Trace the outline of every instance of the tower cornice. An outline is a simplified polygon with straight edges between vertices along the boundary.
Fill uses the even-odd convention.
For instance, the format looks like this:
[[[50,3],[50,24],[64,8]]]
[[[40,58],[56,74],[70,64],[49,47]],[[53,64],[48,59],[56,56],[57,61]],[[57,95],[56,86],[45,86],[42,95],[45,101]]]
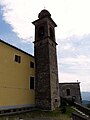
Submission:
[[[32,22],[32,24],[36,25],[38,22],[39,21],[45,18],[41,18],[39,19],[38,19]],[[48,20],[49,18],[50,20],[54,25],[56,28],[57,26],[57,25],[53,20],[52,18],[48,17],[47,16]]]

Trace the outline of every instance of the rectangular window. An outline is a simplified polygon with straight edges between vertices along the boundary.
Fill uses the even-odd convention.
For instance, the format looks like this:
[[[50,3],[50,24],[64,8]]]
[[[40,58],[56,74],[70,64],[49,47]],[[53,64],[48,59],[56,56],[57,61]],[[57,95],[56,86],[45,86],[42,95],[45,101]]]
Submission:
[[[34,62],[31,61],[30,63],[30,67],[33,68],[34,68]]]
[[[15,55],[15,62],[16,62],[20,63],[21,61],[21,56]]]
[[[66,89],[67,95],[68,97],[70,94],[70,89]]]
[[[55,103],[56,102],[59,100],[55,99]]]
[[[30,77],[30,89],[34,89],[34,77]]]

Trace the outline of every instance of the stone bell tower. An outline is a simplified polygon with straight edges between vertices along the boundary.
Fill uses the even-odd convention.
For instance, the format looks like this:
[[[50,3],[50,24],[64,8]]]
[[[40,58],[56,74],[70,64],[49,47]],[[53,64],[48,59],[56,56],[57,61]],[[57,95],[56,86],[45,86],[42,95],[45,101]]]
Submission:
[[[57,61],[56,46],[57,44],[55,38],[55,27],[57,26],[56,24],[51,17],[51,14],[45,9],[41,11],[38,16],[39,19],[38,19],[33,22],[32,22],[35,26],[35,38],[34,45],[35,63],[35,93],[36,107],[40,108],[44,110],[53,110],[58,107],[59,107],[60,103],[59,92],[58,75]]]

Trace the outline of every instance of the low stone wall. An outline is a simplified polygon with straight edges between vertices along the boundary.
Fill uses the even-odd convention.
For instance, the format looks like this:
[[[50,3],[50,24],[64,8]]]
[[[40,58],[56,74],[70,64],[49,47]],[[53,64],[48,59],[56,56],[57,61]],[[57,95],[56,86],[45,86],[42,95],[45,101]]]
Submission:
[[[74,105],[75,109],[76,107],[76,112],[72,113],[72,119],[75,120],[90,120],[90,109],[82,105],[75,102]]]
[[[85,113],[85,114],[90,116],[90,108],[88,108],[82,105],[75,102],[74,105],[78,110],[84,113]]]
[[[72,119],[75,120],[90,120],[90,118],[87,116],[83,115],[79,113],[74,112],[73,114],[72,112]]]

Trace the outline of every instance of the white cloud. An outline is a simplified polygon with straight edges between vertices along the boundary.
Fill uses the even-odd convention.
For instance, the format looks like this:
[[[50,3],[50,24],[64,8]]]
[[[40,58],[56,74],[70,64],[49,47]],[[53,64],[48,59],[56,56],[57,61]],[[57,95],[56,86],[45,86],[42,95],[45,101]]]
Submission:
[[[65,47],[64,45],[63,47],[65,50],[72,49],[72,47],[68,42]]]
[[[72,76],[69,76],[70,74],[70,73],[74,75],[75,74],[75,75],[79,75],[80,76],[84,75],[84,79],[85,77],[89,80],[90,77],[89,73],[90,75],[90,57],[87,57],[83,55],[79,55],[81,56],[78,56],[74,58],[73,57],[69,58],[63,58],[59,59],[59,71],[65,73],[69,74],[68,75],[70,78]],[[74,79],[75,77],[75,76],[72,78]],[[87,78],[88,75],[89,77]]]
[[[80,55],[78,57],[78,55],[74,57],[70,56],[72,57],[65,57],[64,55],[64,58],[59,58],[59,82],[77,82],[75,81],[79,80],[81,86],[81,90],[84,91],[90,91],[90,56]]]
[[[86,55],[81,55],[73,58],[72,57],[70,58],[61,58],[60,63],[64,64],[68,64],[79,65],[85,66],[89,64],[90,66],[90,58],[85,56]]]
[[[1,0],[0,3],[3,7],[3,18],[7,23],[11,25],[12,29],[17,35],[18,37],[23,39],[24,40],[29,41],[33,40],[31,39],[34,33],[34,27],[31,22],[33,21],[33,17],[34,15],[32,7],[32,1],[30,0],[14,0],[16,1],[8,0]]]
[[[64,41],[62,42],[63,41],[59,42],[58,46],[60,50],[61,48],[62,51],[66,50],[67,51],[68,50],[75,51],[75,47],[73,46],[74,45],[69,42]]]
[[[59,82],[77,82],[78,78],[78,76],[74,74],[71,73],[59,72]]]
[[[90,92],[90,81],[88,81],[90,78],[90,77],[88,74],[87,76],[83,74],[81,75],[80,76],[78,72],[78,74],[68,73],[63,72],[59,72],[59,81],[60,83],[67,82],[77,82],[77,79],[79,83],[80,81],[80,87],[81,91],[86,91]]]
[[[67,0],[69,1],[64,0],[64,2],[63,6],[61,2],[62,7],[61,5],[60,8],[57,9],[60,9],[60,12],[56,14],[58,15],[57,18],[58,18],[57,20],[59,25],[60,31],[58,31],[58,35],[61,35],[62,39],[64,37],[72,36],[74,34],[81,36],[86,33],[88,33],[86,34],[90,33],[90,22],[89,24],[90,18],[89,12],[90,10],[90,6],[89,8],[90,1],[88,0]]]
[[[63,1],[61,0],[57,2],[54,0],[43,1],[39,0],[38,1],[32,0],[0,0],[0,5],[4,6],[3,7],[3,12],[4,20],[9,24],[12,26],[14,33],[15,31],[20,38],[28,40],[32,35],[33,37],[34,30],[34,26],[30,23],[34,20],[37,19],[39,11],[40,12],[46,5],[46,9],[47,9],[51,12],[52,16],[57,23],[58,24],[57,33],[56,33],[59,38],[65,38],[74,34],[79,35],[79,36],[84,34],[87,33],[87,35],[90,31],[90,16],[89,12],[90,10],[89,3],[90,5],[90,0],[63,0]]]

